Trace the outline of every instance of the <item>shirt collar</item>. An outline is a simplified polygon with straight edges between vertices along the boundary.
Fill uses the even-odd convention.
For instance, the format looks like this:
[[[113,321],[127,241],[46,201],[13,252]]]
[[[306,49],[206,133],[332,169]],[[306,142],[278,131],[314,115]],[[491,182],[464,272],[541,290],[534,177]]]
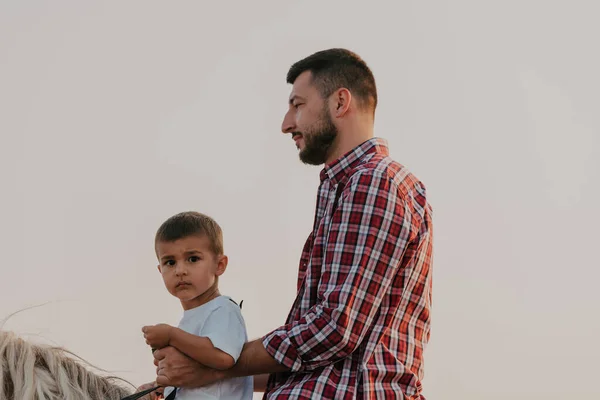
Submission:
[[[334,185],[339,182],[353,170],[357,165],[361,163],[366,155],[377,153],[387,157],[389,154],[388,142],[385,139],[374,137],[362,143],[339,158],[324,166],[320,173],[321,182],[326,179],[330,179]]]

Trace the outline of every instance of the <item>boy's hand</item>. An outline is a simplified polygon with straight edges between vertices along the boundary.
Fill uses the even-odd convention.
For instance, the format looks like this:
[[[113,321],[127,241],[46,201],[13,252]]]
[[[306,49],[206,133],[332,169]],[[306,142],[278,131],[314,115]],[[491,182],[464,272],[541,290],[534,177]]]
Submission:
[[[171,334],[173,327],[167,324],[160,324],[152,326],[144,326],[142,329],[146,343],[154,349],[158,349],[163,348],[169,345],[170,341]]]

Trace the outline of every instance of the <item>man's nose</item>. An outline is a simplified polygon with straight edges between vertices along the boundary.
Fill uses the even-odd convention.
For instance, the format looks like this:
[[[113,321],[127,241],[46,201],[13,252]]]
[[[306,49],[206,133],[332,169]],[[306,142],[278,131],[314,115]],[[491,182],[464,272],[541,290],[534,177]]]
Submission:
[[[291,133],[295,131],[296,127],[295,122],[293,116],[289,110],[285,115],[283,120],[281,129],[284,134],[287,133]]]

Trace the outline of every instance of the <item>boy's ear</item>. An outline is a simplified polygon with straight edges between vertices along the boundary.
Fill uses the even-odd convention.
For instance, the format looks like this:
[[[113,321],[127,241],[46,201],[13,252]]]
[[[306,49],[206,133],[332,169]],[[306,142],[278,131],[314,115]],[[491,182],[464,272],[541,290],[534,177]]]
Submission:
[[[225,271],[227,267],[228,263],[228,257],[225,255],[223,255],[219,257],[219,258],[216,271],[216,275],[218,276],[222,275]]]
[[[159,273],[163,273],[161,271],[160,264],[157,265],[157,271],[158,269]]]

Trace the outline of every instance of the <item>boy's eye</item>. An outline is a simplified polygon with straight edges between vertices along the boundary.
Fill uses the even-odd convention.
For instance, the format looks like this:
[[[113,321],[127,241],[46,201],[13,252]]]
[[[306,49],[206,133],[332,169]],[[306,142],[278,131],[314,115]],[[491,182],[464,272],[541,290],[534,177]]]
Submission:
[[[194,263],[199,261],[201,259],[197,256],[191,256],[189,259],[190,262]]]
[[[175,262],[174,260],[167,260],[164,264],[164,265],[168,266],[172,266],[176,263]]]

